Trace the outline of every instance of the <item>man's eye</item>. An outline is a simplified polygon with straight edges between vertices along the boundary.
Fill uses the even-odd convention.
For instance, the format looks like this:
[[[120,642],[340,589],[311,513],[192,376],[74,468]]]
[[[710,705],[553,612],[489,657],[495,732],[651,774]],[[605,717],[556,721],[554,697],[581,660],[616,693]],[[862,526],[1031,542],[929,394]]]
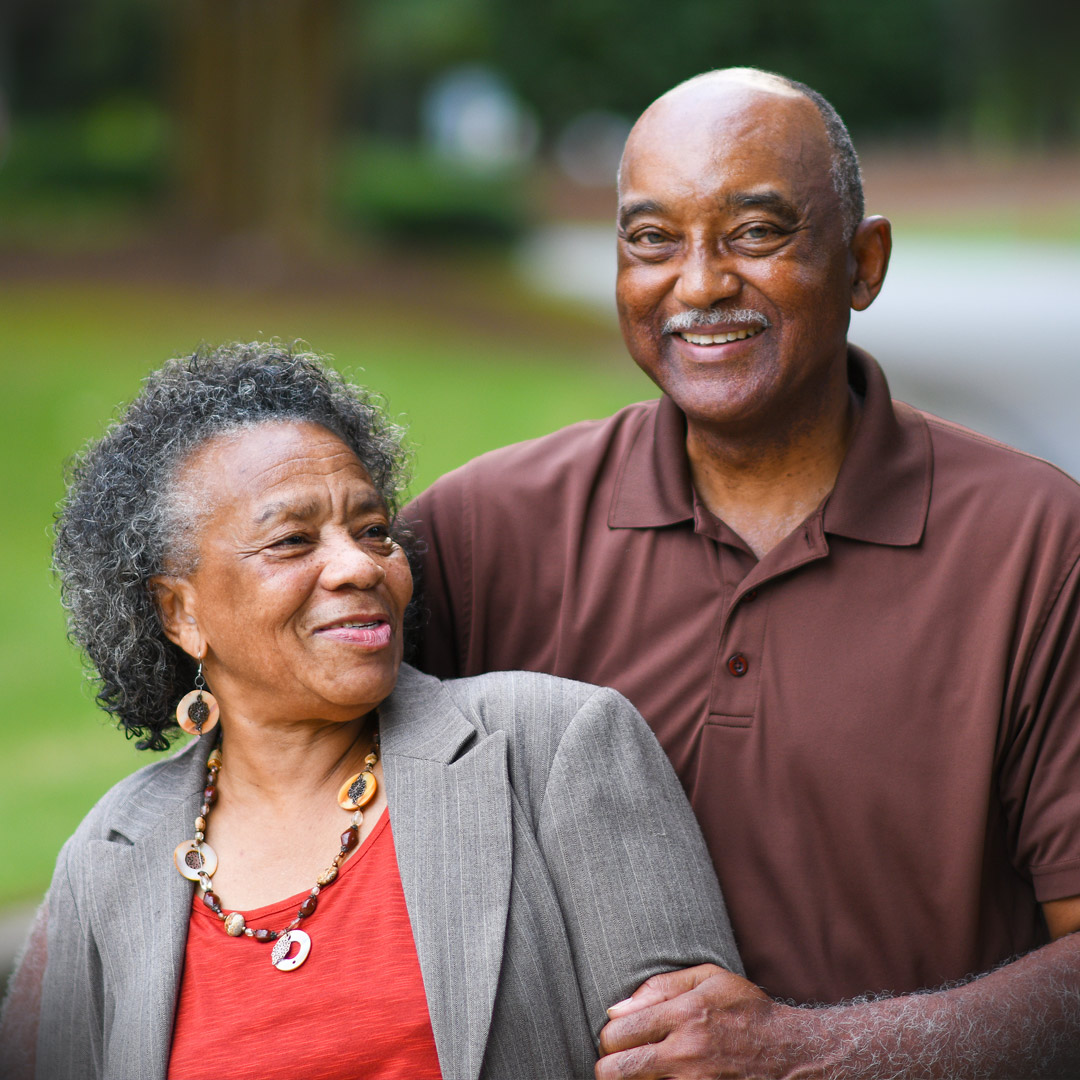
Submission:
[[[634,234],[633,238],[633,242],[647,246],[656,246],[667,242],[667,237],[662,233],[657,230],[647,229]]]
[[[761,225],[755,225],[745,230],[742,234],[744,238],[754,240],[768,239],[775,235],[776,230],[769,226]]]
[[[309,538],[303,534],[291,534],[276,541],[274,546],[283,547],[292,547],[304,545],[309,542]]]

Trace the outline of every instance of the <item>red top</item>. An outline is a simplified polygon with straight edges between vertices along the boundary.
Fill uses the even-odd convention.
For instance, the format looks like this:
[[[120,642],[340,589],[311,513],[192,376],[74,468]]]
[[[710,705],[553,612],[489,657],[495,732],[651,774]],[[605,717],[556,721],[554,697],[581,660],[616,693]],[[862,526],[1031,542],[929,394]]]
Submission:
[[[441,1077],[422,979],[396,860],[388,812],[384,814],[358,851],[345,863],[337,881],[321,893],[317,911],[301,926],[312,938],[311,954],[299,968],[283,973],[271,965],[271,945],[226,935],[219,919],[194,897],[168,1072],[169,1080],[297,1080],[333,1080],[369,1076],[385,1080],[437,1080]],[[243,914],[250,926],[280,929],[293,920],[305,893]]]

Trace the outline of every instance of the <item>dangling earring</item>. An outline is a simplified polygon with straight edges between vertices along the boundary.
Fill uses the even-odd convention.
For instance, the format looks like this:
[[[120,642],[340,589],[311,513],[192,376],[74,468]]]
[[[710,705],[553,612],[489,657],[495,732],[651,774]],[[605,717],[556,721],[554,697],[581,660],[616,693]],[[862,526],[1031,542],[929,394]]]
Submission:
[[[178,704],[176,712],[177,722],[184,731],[199,736],[211,730],[217,725],[219,716],[219,707],[215,698],[206,688],[206,684],[202,674],[202,663],[200,659],[195,682],[196,688],[184,696]]]

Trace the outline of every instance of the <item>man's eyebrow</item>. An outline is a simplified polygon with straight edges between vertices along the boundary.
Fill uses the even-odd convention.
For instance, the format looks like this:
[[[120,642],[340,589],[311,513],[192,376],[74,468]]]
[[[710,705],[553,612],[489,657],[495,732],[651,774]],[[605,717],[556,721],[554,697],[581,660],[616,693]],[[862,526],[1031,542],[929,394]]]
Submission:
[[[624,227],[631,219],[640,214],[661,214],[665,212],[665,208],[662,204],[650,199],[645,199],[632,202],[620,207],[618,215],[618,227]]]
[[[731,210],[761,209],[771,211],[789,222],[793,223],[799,220],[800,214],[797,208],[789,201],[777,192],[773,191],[763,192],[739,192],[731,194],[725,197],[725,201]]]

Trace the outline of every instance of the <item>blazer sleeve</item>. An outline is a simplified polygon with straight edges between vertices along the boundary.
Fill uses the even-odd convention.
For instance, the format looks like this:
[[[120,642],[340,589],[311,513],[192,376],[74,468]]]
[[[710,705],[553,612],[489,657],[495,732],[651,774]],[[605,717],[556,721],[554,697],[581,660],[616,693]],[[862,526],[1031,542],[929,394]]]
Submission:
[[[80,912],[71,879],[75,841],[74,837],[61,851],[47,898],[47,962],[42,983],[35,1075],[53,1080],[91,1080],[102,1075],[104,1017],[103,985],[101,961],[92,931]]]
[[[659,972],[712,962],[742,975],[743,970],[711,860],[695,818],[668,759],[636,709],[615,690],[597,689],[584,703],[565,730],[554,755],[537,822],[537,836],[563,911],[590,1025],[595,1036],[606,1021],[606,1008],[631,994],[646,979]]]

